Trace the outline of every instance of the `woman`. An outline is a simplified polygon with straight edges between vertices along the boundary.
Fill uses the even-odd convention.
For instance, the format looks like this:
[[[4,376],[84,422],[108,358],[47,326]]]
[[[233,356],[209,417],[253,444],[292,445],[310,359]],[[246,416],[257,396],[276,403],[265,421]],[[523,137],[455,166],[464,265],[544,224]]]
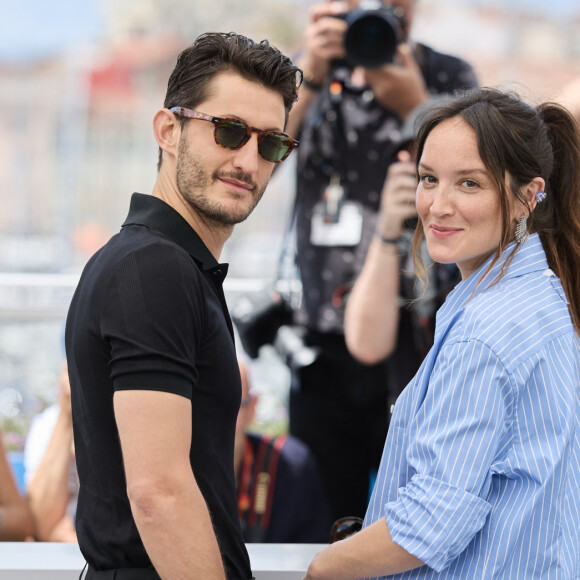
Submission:
[[[306,578],[349,579],[393,575],[398,578],[580,578],[580,210],[580,140],[577,126],[568,111],[549,103],[534,109],[509,94],[484,88],[427,113],[417,135],[418,179],[416,202],[420,221],[413,241],[418,274],[425,280],[419,249],[424,236],[433,261],[458,264],[462,279],[438,312],[435,342],[419,371],[398,400],[394,410],[377,481],[361,532],[318,553],[310,567]]]
[[[6,456],[5,450],[2,439],[2,433],[0,430],[0,541],[20,541],[32,536],[34,532],[34,525],[31,513],[26,499],[21,496],[19,492]]]

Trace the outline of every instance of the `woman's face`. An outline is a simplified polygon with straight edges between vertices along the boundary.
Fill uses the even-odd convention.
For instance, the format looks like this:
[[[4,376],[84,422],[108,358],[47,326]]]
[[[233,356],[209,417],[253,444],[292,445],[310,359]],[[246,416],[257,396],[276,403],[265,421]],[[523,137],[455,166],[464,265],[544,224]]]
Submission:
[[[424,228],[428,251],[433,260],[440,263],[456,263],[464,280],[470,275],[498,248],[503,230],[498,191],[479,154],[474,130],[458,116],[442,122],[433,129],[427,138],[419,164],[419,183],[416,196],[417,209]]]

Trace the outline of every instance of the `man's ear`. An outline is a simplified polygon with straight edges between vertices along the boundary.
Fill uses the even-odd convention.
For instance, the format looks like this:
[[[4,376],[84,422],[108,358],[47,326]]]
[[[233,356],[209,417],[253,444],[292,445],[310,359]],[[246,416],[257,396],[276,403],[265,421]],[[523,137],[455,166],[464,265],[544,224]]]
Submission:
[[[169,110],[165,108],[159,110],[155,115],[153,121],[153,126],[155,138],[160,148],[165,152],[174,157],[177,157],[177,152],[181,130],[180,124],[175,115]]]

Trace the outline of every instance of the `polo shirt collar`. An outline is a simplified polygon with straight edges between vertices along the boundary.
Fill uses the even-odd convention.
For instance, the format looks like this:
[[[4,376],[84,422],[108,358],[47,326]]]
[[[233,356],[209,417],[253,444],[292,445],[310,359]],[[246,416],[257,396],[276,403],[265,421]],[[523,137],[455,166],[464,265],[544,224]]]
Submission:
[[[173,208],[162,200],[152,195],[137,193],[133,193],[130,204],[129,213],[122,227],[133,225],[143,225],[160,232],[186,250],[204,271],[213,271],[215,277],[224,280],[228,269],[228,263],[219,264],[199,236],[186,220]]]

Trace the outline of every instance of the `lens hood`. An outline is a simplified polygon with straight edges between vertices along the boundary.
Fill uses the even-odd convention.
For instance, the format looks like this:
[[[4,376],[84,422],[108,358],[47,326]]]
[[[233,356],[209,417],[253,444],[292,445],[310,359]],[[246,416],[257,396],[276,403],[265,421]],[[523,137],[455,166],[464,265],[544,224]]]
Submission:
[[[378,2],[362,2],[360,8],[343,16],[348,25],[345,37],[344,44],[348,62],[354,66],[361,66],[365,68],[378,68],[393,61],[402,32],[402,26],[392,7]]]

